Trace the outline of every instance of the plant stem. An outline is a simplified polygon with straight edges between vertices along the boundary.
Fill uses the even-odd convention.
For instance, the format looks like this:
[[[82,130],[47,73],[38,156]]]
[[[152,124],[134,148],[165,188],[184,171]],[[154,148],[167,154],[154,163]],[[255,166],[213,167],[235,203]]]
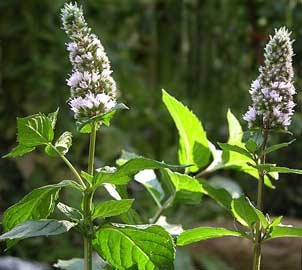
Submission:
[[[170,196],[161,207],[159,207],[154,216],[150,219],[149,223],[152,224],[156,223],[156,222],[159,218],[164,210],[170,206],[173,201],[175,197],[175,194],[174,194]]]
[[[82,188],[85,188],[85,185],[81,177],[77,171],[67,158],[58,150],[57,149],[54,145],[50,143],[51,144],[48,144],[60,157],[62,159],[72,172],[79,183],[81,184]]]
[[[253,270],[260,270],[261,260],[261,244],[262,240],[261,229],[261,224],[259,220],[256,225],[256,232],[254,244],[253,255]],[[264,173],[262,169],[260,169],[259,171],[258,169],[259,177],[258,183],[257,202],[257,207],[261,212],[263,209],[264,186]],[[265,164],[266,160],[266,156],[265,152],[267,144],[268,138],[268,131],[264,129],[264,140],[262,146],[262,155],[260,158],[260,164]]]
[[[83,197],[84,222],[84,225],[85,223],[87,229],[87,233],[84,237],[84,270],[92,270],[92,240],[93,230],[92,215],[91,211],[92,209],[92,205],[93,191],[91,190],[89,186],[88,186],[85,191]],[[94,170],[94,163],[95,147],[96,139],[97,123],[93,121],[92,125],[92,129],[90,135],[89,153],[88,168],[88,173],[93,176]]]

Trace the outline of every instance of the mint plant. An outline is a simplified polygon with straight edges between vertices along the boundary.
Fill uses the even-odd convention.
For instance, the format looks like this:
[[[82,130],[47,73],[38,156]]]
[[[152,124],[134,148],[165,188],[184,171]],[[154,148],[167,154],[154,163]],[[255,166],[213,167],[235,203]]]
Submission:
[[[119,167],[105,167],[96,169],[94,163],[97,131],[110,125],[111,120],[118,110],[127,109],[126,105],[117,103],[117,91],[116,84],[113,78],[109,60],[99,39],[92,33],[84,18],[82,8],[76,4],[66,3],[62,10],[62,16],[63,28],[71,40],[67,45],[70,60],[73,67],[72,73],[67,80],[71,95],[68,103],[76,121],[77,131],[90,136],[88,165],[87,171],[77,170],[67,157],[72,145],[72,133],[67,131],[58,136],[55,129],[59,110],[48,114],[41,113],[17,119],[17,147],[3,157],[10,158],[22,156],[34,150],[38,147],[43,147],[48,156],[59,158],[65,163],[75,178],[71,180],[64,180],[56,184],[45,186],[35,189],[14,205],[5,211],[2,219],[2,223],[5,233],[0,236],[0,241],[6,241],[9,249],[19,241],[31,237],[58,235],[74,229],[83,236],[83,259],[73,259],[69,261],[59,261],[55,266],[64,269],[82,268],[86,270],[99,269],[173,269],[173,262],[175,255],[175,245],[173,239],[166,229],[158,225],[152,225],[157,221],[159,214],[152,218],[151,222],[143,222],[136,211],[131,209],[134,200],[128,197],[126,186],[139,171],[168,168],[172,170],[182,168],[139,156],[128,157],[119,163]],[[63,188],[67,188],[79,191],[81,195],[78,201],[78,207],[74,208],[59,201],[60,197],[60,192]],[[96,190],[104,187],[113,199],[105,201],[96,205],[93,201]],[[53,214],[55,207],[66,216],[66,220],[57,220]],[[103,264],[93,262],[93,249],[97,252],[105,263]],[[175,193],[187,189],[186,185],[174,188]],[[123,223],[111,223],[112,216],[120,219]]]
[[[227,143],[219,143],[220,151],[206,138],[206,134],[201,124],[193,113],[163,90],[163,101],[168,109],[178,129],[180,137],[179,150],[179,160],[181,165],[189,163],[194,165],[186,169],[186,181],[198,179],[202,192],[209,196],[231,213],[237,222],[244,226],[246,230],[206,227],[197,228],[185,231],[177,238],[177,244],[181,246],[202,240],[227,236],[243,237],[252,241],[254,245],[253,254],[253,270],[259,270],[261,262],[261,246],[263,242],[280,237],[302,237],[302,228],[296,228],[292,226],[281,224],[282,216],[272,220],[268,214],[263,213],[264,186],[275,189],[273,182],[278,179],[279,174],[287,173],[302,174],[302,170],[280,167],[275,164],[267,163],[267,155],[290,145],[295,140],[269,146],[270,134],[278,132],[291,134],[288,130],[294,110],[293,94],[294,95],[292,59],[293,53],[290,34],[286,28],[277,29],[265,48],[265,61],[263,66],[259,69],[260,73],[257,79],[252,84],[250,91],[253,103],[242,118],[248,122],[249,130],[243,132],[239,122],[229,110],[227,116],[229,127],[229,138]],[[225,190],[213,186],[203,178],[210,173],[221,169],[235,169],[249,174],[258,180],[258,189],[256,206],[245,196],[233,197]],[[211,163],[209,152],[212,156]]]

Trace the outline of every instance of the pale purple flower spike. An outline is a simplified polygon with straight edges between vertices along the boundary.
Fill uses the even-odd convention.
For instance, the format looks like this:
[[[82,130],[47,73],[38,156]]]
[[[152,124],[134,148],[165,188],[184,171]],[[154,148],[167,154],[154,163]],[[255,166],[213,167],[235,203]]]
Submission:
[[[73,67],[72,73],[67,80],[67,84],[70,88],[71,92],[71,97],[69,103],[76,119],[88,118],[97,114],[105,113],[112,109],[116,104],[116,84],[111,75],[112,73],[109,60],[100,41],[96,35],[92,34],[84,18],[82,8],[75,3],[66,3],[62,11],[62,16],[63,28],[71,40],[67,45],[67,50],[69,53],[69,58]]]
[[[259,70],[260,74],[256,80],[252,82],[250,92],[252,100],[252,104],[242,118],[247,121],[250,127],[260,127],[268,129],[277,128],[287,129],[291,122],[294,111],[295,104],[293,100],[293,96],[296,92],[293,83],[293,72],[292,61],[293,53],[292,44],[293,42],[290,38],[290,32],[285,27],[275,30],[275,34],[270,40],[266,46],[264,55],[265,59],[264,65]]]

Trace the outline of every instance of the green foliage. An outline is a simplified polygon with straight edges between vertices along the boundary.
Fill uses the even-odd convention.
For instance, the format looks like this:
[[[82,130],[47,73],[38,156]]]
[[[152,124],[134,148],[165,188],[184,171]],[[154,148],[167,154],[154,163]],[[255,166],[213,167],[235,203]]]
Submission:
[[[64,204],[60,202],[57,205],[58,210],[63,213],[66,217],[73,221],[79,222],[83,217],[82,213],[78,210],[74,208]]]
[[[208,146],[208,142],[207,138],[206,133],[201,123],[195,115],[186,107],[180,102],[163,90],[162,93],[163,97],[163,101],[167,108],[170,114],[174,121],[179,133],[179,144],[178,155],[180,164],[187,165],[194,165],[185,170],[189,173],[190,172],[196,172],[200,169],[204,167],[208,164],[210,157],[210,151]]]
[[[251,204],[247,198],[243,196],[240,197],[240,198],[232,200],[231,207],[232,212],[237,221],[241,223],[243,225],[248,227],[253,228],[258,220],[258,217],[254,210],[254,209],[251,205]]]
[[[51,120],[45,115],[40,113],[35,115],[17,119],[17,129],[18,135],[17,139],[20,144],[29,147],[33,147],[51,142],[53,140],[54,134]]]
[[[234,145],[226,143],[218,143],[221,149],[225,150],[223,151],[235,152],[245,156],[250,159],[252,159],[252,155],[244,148],[237,145]]]
[[[58,138],[54,145],[54,146],[58,152],[59,151],[61,154],[65,155],[68,151],[72,144],[72,136],[71,132],[67,131],[66,131]],[[48,155],[53,156],[58,156],[58,154],[51,146],[47,145],[45,149],[45,151]]]
[[[17,136],[18,146],[11,151],[11,152],[3,157],[14,157],[21,156],[34,150],[36,146],[42,145],[46,145],[52,142],[54,135],[54,129],[56,122],[58,110],[52,113],[47,116],[41,113],[22,118],[17,118]],[[62,147],[63,142],[61,137],[57,142],[59,147]],[[69,145],[71,145],[71,140]],[[66,144],[66,138],[65,141]]]
[[[109,111],[109,112],[101,114],[85,119],[84,118],[76,122],[78,131],[82,133],[91,133],[92,127],[92,123],[95,122],[99,123],[99,128],[103,123],[105,126],[109,126],[112,118],[115,114],[117,111],[125,109],[129,109],[128,108],[125,104],[121,103],[119,104],[118,104]]]
[[[34,149],[35,151],[35,147],[30,147],[19,144],[20,145],[18,145],[9,153],[3,156],[3,158],[12,158],[20,156],[24,156],[23,155],[33,151]]]
[[[276,144],[271,146],[267,148],[264,152],[267,154],[278,150],[286,147],[293,143],[296,140],[294,139],[290,141],[291,142]]]
[[[114,171],[102,170],[95,175],[94,180],[95,185],[100,185],[104,183],[108,183],[116,185],[125,185],[130,181],[132,176],[142,170],[149,169],[158,169],[169,168],[174,169],[181,168],[181,166],[177,166],[171,165],[165,163],[142,157],[138,157],[130,160],[125,163]]]
[[[150,270],[173,269],[173,262],[175,255],[175,250],[171,236],[162,228],[159,226],[132,227],[124,225],[105,225],[96,232],[96,237],[93,241],[93,245],[97,252],[111,264],[118,269],[125,270],[135,266],[139,270]]]
[[[0,236],[0,241],[7,240],[21,239],[40,236],[58,235],[67,232],[77,224],[64,220],[60,220],[46,219],[44,220],[32,220],[21,223],[16,226],[10,231],[5,233]]]
[[[169,194],[175,194],[175,202],[178,202],[188,204],[198,204],[200,201],[202,196],[201,189],[200,185],[197,180],[187,175],[182,174],[175,172],[173,172],[168,169],[164,169],[163,171],[162,169],[163,180],[162,180],[167,189]]]
[[[202,179],[198,179],[198,180],[200,184],[202,193],[207,195],[217,202],[222,206],[228,210],[230,211],[231,209],[232,196],[224,189],[220,188],[216,188],[212,186],[206,181]]]
[[[202,227],[198,228],[184,231],[177,239],[177,245],[182,246],[208,239],[218,238],[228,236],[246,237],[246,236],[243,232],[231,230],[223,228]]]
[[[58,184],[45,186],[34,190],[27,195],[21,200],[17,203],[6,210],[3,216],[2,224],[6,232],[10,230],[20,223],[27,220],[35,220],[42,219],[46,218],[53,212],[58,195],[58,193],[62,187],[71,186],[69,187],[77,186],[77,184],[71,181],[67,180]]]
[[[123,199],[121,200],[109,200],[99,204],[94,208],[93,214],[92,218],[105,218],[120,215],[126,212],[130,209],[132,205],[134,200],[130,199]]]
[[[302,228],[299,228],[291,226],[284,226],[286,225],[280,226],[272,226],[271,231],[269,235],[270,239],[278,238],[283,237],[302,237]]]

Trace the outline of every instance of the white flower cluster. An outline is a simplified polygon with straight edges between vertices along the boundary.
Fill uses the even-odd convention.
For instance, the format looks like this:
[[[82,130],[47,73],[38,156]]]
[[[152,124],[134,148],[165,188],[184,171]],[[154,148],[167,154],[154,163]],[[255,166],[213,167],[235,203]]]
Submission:
[[[66,3],[62,10],[62,16],[63,28],[71,40],[67,45],[67,49],[69,52],[69,57],[73,67],[72,73],[67,81],[67,85],[71,88],[71,98],[69,102],[72,111],[74,111],[76,119],[85,118],[101,113],[108,112],[116,103],[116,84],[111,75],[112,72],[109,60],[100,41],[97,36],[91,33],[91,30],[88,26],[83,15],[82,7],[78,7],[76,3]]]
[[[275,34],[270,40],[266,46],[264,55],[265,59],[264,65],[260,67],[259,71],[260,73],[257,79],[252,82],[250,92],[252,100],[252,105],[242,118],[247,121],[250,127],[260,127],[268,129],[277,128],[287,129],[291,122],[291,119],[294,112],[295,103],[293,101],[293,96],[296,92],[293,83],[293,72],[292,61],[293,53],[292,44],[293,42],[290,38],[290,33],[285,27],[275,30]]]

